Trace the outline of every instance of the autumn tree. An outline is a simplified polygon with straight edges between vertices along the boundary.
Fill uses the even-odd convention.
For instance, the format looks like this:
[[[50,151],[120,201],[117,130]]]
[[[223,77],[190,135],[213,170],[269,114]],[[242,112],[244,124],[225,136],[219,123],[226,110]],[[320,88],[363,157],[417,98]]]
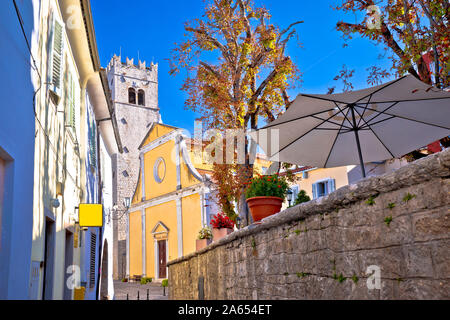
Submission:
[[[367,69],[369,73],[367,81],[370,85],[380,84],[383,78],[387,78],[391,75],[401,76],[408,72],[425,83],[444,89],[450,85],[450,65],[449,60],[450,52],[449,48],[450,40],[449,24],[450,20],[450,3],[446,0],[386,0],[382,1],[364,0],[345,0],[334,8],[347,13],[351,12],[363,17],[359,23],[352,23],[341,21],[337,22],[337,29],[342,32],[344,40],[351,39],[355,33],[385,47],[392,62],[391,70],[385,70],[373,65]],[[349,81],[349,76],[344,67],[340,74],[336,76],[335,80],[342,80],[345,86]],[[405,156],[411,161],[424,156],[420,152],[414,151]],[[439,141],[445,148],[450,145],[448,136]],[[330,88],[329,92],[333,92],[335,88]]]
[[[334,8],[346,13],[350,12],[363,17],[358,23],[352,23],[341,21],[337,22],[337,29],[342,32],[344,39],[349,40],[355,34],[385,46],[390,55],[389,57],[392,62],[391,71],[399,76],[408,72],[424,82],[442,88],[450,85],[449,45],[450,41],[449,37],[450,7],[448,0],[385,0],[381,1],[365,0],[345,0]],[[368,69],[369,73],[368,83],[372,84],[379,83],[381,79],[388,76],[390,72],[374,66]],[[434,64],[434,68],[429,67]]]
[[[296,35],[295,26],[303,21],[296,21],[282,29],[270,22],[270,13],[266,8],[257,6],[252,0],[213,0],[206,2],[204,15],[185,24],[185,37],[183,42],[176,44],[170,60],[171,74],[176,74],[182,69],[188,71],[182,88],[188,95],[185,104],[185,108],[200,113],[204,128],[214,128],[223,131],[227,129],[257,129],[261,118],[271,122],[291,104],[288,92],[299,78],[297,68],[286,52],[286,45]],[[245,136],[245,164],[224,164],[216,163],[214,167],[214,177],[217,182],[219,191],[219,202],[223,210],[230,215],[236,214],[232,201],[238,201],[242,213],[247,214],[243,194],[244,185],[241,180],[253,176],[253,167],[249,150],[250,139]]]

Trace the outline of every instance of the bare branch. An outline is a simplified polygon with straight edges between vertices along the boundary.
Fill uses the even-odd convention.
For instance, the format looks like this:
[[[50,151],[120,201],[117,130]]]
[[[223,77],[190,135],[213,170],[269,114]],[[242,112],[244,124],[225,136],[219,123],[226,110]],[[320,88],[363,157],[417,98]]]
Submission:
[[[220,49],[225,58],[230,64],[230,66],[233,62],[231,57],[229,53],[229,48],[220,43],[217,39],[213,37],[204,30],[199,29],[190,27],[185,27],[186,32],[187,31],[192,32],[199,34],[203,36],[209,41],[215,45],[216,47]]]

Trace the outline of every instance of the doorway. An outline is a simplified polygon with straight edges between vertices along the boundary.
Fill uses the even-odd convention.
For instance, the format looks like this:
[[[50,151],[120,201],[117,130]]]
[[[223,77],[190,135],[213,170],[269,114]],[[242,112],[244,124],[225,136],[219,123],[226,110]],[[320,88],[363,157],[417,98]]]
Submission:
[[[167,277],[166,266],[167,268],[167,257],[166,253],[167,247],[167,241],[165,240],[160,240],[156,243],[158,243],[158,260],[159,264],[158,269],[158,278],[163,279]]]
[[[64,285],[64,300],[72,300],[73,294],[72,295],[74,286],[72,286],[68,282],[68,278],[72,276],[75,271],[73,266],[73,245],[74,239],[73,235],[70,231],[66,230],[65,249],[65,275],[64,280],[65,278]]]
[[[101,267],[100,292],[100,300],[108,300],[108,243],[105,239],[105,242],[103,248]]]
[[[53,288],[54,266],[54,260],[55,238],[54,222],[48,219],[47,218],[45,225],[45,244],[44,251],[45,249],[44,256],[44,277],[43,282],[44,280],[43,291],[42,296],[43,300],[53,300]]]

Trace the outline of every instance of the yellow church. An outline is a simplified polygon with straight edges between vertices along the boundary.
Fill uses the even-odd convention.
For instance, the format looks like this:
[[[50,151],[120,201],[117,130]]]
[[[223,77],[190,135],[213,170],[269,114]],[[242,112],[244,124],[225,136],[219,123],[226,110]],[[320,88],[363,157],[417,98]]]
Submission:
[[[182,256],[195,250],[195,240],[198,232],[206,222],[205,198],[210,193],[207,176],[202,176],[192,164],[181,129],[154,122],[140,147],[140,174],[129,215],[127,243],[127,262],[127,274],[132,277],[136,275],[158,279],[167,278],[167,261]]]
[[[212,193],[215,186],[208,175],[212,169],[211,165],[196,162],[195,167],[192,161],[194,150],[190,149],[192,141],[184,136],[182,129],[160,123],[153,123],[140,146],[140,168],[139,178],[128,216],[127,245],[127,275],[132,278],[136,276],[149,277],[156,279],[163,279],[167,277],[167,261],[177,258],[195,251],[195,243],[199,230],[210,223],[212,215],[217,214],[219,209],[215,203]],[[262,169],[268,162],[258,158],[256,166]]]

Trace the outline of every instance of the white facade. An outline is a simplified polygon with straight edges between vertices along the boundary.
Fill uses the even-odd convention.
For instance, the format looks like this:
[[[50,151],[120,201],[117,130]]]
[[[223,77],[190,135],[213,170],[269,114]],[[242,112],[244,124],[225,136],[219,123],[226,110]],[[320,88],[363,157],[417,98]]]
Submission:
[[[12,0],[10,1],[0,1],[0,299],[29,299],[29,283],[31,276],[31,252],[33,213],[34,145],[35,123],[33,108],[33,93],[39,89],[39,79],[38,74],[33,68],[34,64],[32,56],[37,57],[37,32],[39,28],[39,1],[16,1],[23,23],[24,35]],[[32,54],[30,53],[27,43],[28,41]]]

